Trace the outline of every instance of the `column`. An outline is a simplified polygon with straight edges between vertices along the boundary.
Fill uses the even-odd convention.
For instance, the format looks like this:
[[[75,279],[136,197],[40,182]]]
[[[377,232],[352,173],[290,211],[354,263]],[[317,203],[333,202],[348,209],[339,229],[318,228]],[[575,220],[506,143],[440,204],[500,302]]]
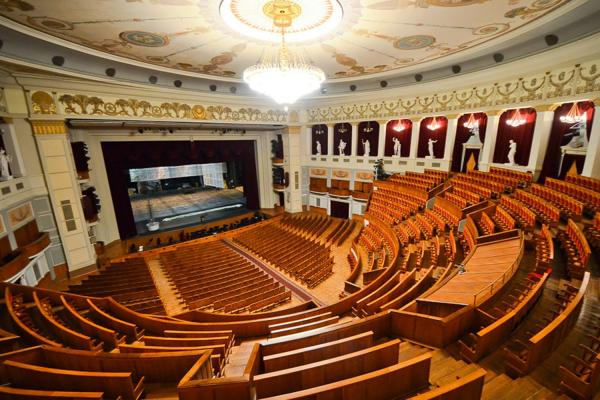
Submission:
[[[411,142],[409,157],[414,160],[417,156],[418,145],[421,120],[423,119],[419,118],[416,118],[418,119],[411,118],[412,123]]]
[[[283,132],[284,160],[285,158],[284,169],[288,174],[288,181],[289,183],[284,192],[285,196],[285,211],[291,213],[302,212],[301,175],[301,164],[300,160],[301,154],[300,137],[301,127],[297,126],[290,126]]]
[[[379,138],[378,143],[377,158],[379,159],[384,157],[385,151],[386,132],[387,128],[387,120],[383,120],[385,121],[377,121],[379,125]]]
[[[556,109],[556,105],[541,105],[535,107],[537,113],[529,161],[527,169],[533,172],[534,178],[536,180],[542,168],[552,128],[554,117],[554,110]]]
[[[481,171],[488,171],[493,161],[493,156],[499,125],[500,117],[504,111],[502,110],[492,110],[487,112],[487,120],[484,144],[481,151],[479,167],[477,168]]]
[[[352,123],[351,124],[351,142],[352,140],[351,147],[351,151],[350,155],[353,156],[357,156],[358,136],[358,124]]]
[[[63,247],[69,272],[93,265],[96,261],[96,253],[89,239],[87,224],[83,216],[83,211],[80,198],[81,193],[75,172],[70,143],[67,136],[67,128],[64,121],[44,121],[32,120],[31,123],[36,141],[44,175],[59,234]]]
[[[582,175],[598,179],[600,176],[600,151],[597,149],[600,149],[600,97],[594,100],[595,105],[594,114],[588,147],[584,164]]]
[[[447,125],[446,140],[444,152],[444,160],[450,162],[452,157],[454,144],[455,142],[459,115],[455,114],[451,115],[446,115],[447,121]]]
[[[327,124],[327,155],[330,157],[334,155],[334,124]]]

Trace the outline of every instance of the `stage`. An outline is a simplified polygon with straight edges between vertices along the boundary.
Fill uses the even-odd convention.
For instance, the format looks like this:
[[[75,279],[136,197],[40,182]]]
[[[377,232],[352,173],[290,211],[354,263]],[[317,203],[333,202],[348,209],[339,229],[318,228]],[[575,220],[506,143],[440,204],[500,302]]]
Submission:
[[[153,220],[160,223],[159,231],[171,230],[187,226],[195,225],[243,214],[248,211],[246,207],[246,199],[241,191],[234,189],[212,189],[186,193],[179,191],[174,191],[155,193],[149,196],[131,196],[131,204],[135,223],[138,234],[142,235],[150,233],[145,225],[150,219],[150,209],[151,207]]]

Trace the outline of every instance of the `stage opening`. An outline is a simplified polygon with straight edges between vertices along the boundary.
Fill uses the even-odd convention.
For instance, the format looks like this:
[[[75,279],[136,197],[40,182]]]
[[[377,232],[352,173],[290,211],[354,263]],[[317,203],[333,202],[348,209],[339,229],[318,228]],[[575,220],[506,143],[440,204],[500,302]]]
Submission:
[[[133,168],[128,170],[128,194],[138,235],[196,225],[242,214],[248,211],[244,188],[241,178],[240,165],[234,161],[227,162],[143,168]]]

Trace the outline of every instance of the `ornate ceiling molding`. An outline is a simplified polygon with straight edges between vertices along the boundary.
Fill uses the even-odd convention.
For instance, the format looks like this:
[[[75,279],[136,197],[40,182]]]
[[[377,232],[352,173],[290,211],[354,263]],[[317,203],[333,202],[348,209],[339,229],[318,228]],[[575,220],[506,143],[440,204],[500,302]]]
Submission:
[[[381,119],[395,119],[400,117],[450,113],[461,111],[471,112],[475,110],[496,109],[500,106],[547,104],[549,100],[575,99],[596,98],[600,92],[600,59],[581,64],[502,81],[479,86],[415,97],[388,99],[378,102],[367,102],[307,109],[307,123],[319,123]]]

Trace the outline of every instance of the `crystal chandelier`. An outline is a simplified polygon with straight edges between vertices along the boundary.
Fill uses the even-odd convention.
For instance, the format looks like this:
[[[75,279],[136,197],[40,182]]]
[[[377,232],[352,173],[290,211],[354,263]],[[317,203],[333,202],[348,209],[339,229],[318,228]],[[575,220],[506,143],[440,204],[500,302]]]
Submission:
[[[394,127],[392,129],[396,132],[401,132],[405,130],[406,128],[406,127],[402,122],[401,120],[398,120]]]
[[[564,123],[571,124],[582,122],[587,119],[586,118],[586,113],[581,113],[578,106],[576,102],[575,101],[571,107],[568,113],[565,115],[560,116],[560,121]]]
[[[506,124],[512,127],[518,127],[527,123],[527,121],[525,117],[521,114],[519,109],[515,109],[511,117],[506,120]]]
[[[429,129],[429,130],[434,131],[440,128],[441,126],[436,117],[433,117],[433,118],[430,123],[425,126]]]
[[[251,66],[244,71],[243,76],[244,81],[254,90],[273,98],[277,103],[286,105],[295,103],[297,99],[320,88],[321,83],[325,80],[325,75],[322,70],[307,63],[301,55],[293,52],[288,49],[285,39],[285,29],[291,26],[293,20],[301,14],[301,9],[299,5],[289,0],[276,0],[268,2],[262,10],[268,17],[272,18],[274,26],[281,29],[281,45],[276,55],[263,54],[258,64]]]
[[[468,129],[474,129],[474,128],[479,126],[479,120],[475,118],[474,114],[472,113],[471,113],[468,119],[468,120],[462,125]]]

